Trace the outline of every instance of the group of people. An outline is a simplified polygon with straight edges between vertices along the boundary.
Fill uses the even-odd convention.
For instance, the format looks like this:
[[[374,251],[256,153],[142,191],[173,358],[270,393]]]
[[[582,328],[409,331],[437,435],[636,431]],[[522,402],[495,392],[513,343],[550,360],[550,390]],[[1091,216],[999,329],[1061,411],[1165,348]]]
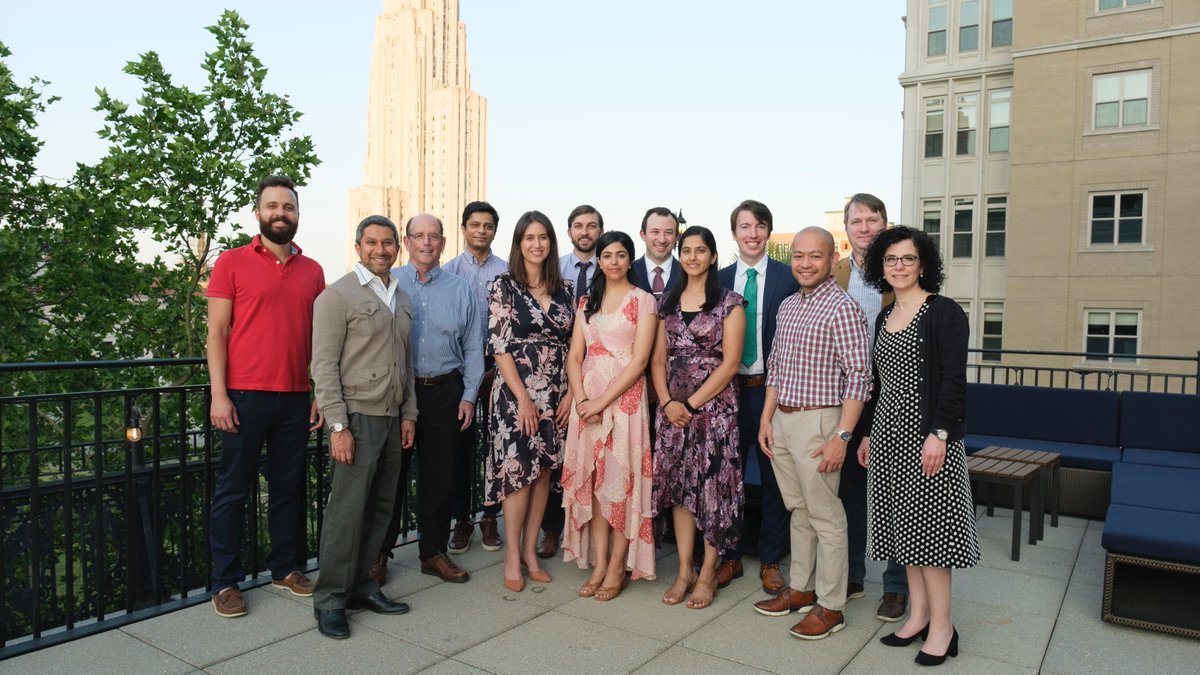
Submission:
[[[647,210],[639,229],[646,255],[636,258],[631,236],[606,229],[598,209],[582,204],[567,217],[571,251],[560,257],[554,227],[546,214],[529,210],[516,221],[507,264],[490,251],[499,216],[487,202],[469,203],[460,220],[465,251],[442,268],[443,224],[431,214],[415,215],[403,228],[409,264],[394,270],[402,235],[389,219],[372,215],[357,226],[355,270],[324,289],[319,267],[292,243],[298,217],[296,188],[284,177],[269,177],[260,185],[256,209],[261,235],[218,258],[209,287],[213,422],[223,437],[222,463],[210,521],[213,605],[222,617],[246,614],[237,584],[246,574],[237,557],[243,506],[264,440],[268,448],[273,585],[312,597],[319,630],[332,638],[350,635],[344,609],[358,607],[392,615],[409,609],[380,592],[397,533],[410,456],[417,456],[421,571],[457,583],[470,577],[447,554],[466,552],[475,533],[469,505],[476,406],[484,406],[486,507],[479,525],[485,550],[504,549],[504,586],[512,592],[552,579],[538,561],[558,554],[591,572],[577,594],[610,602],[634,580],[656,578],[655,548],[673,535],[680,567],[661,602],[703,610],[731,580],[743,576],[745,468],[754,452],[762,488],[759,579],[770,598],[753,605],[764,616],[805,615],[789,632],[798,638],[819,639],[843,629],[846,600],[864,596],[865,556],[888,561],[878,618],[906,623],[881,642],[898,647],[925,640],[916,662],[931,665],[957,654],[958,633],[950,622],[950,569],[972,566],[980,558],[963,447],[967,321],[957,303],[938,294],[944,276],[939,251],[927,234],[905,227],[887,228],[886,207],[873,195],[857,194],[846,203],[844,222],[853,254],[840,261],[833,237],[821,228],[803,228],[792,241],[790,267],[765,255],[774,220],[765,204],[746,199],[730,215],[738,260],[720,269],[714,233],[698,225],[683,230],[668,208]],[[308,433],[329,427],[333,483],[320,538],[321,575],[315,584],[301,572],[295,551],[301,469],[291,466]],[[315,399],[309,408],[306,367],[311,357]],[[495,518],[502,510],[505,525],[502,543]],[[791,552],[788,581],[779,566]]]

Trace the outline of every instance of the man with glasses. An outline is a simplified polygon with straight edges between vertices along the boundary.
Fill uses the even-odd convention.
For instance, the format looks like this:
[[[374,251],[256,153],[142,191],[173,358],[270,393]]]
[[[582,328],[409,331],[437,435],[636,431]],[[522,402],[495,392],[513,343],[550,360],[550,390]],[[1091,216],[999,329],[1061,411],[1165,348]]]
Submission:
[[[886,205],[879,198],[867,193],[859,193],[850,198],[844,208],[844,224],[852,251],[851,256],[836,263],[832,272],[836,283],[856,301],[867,317],[869,349],[873,346],[875,320],[882,308],[893,302],[894,293],[882,294],[863,280],[863,256],[874,238],[887,227]],[[864,583],[867,534],[867,471],[856,461],[846,461],[842,467],[839,495],[846,513],[848,545],[848,599],[860,598],[865,595]],[[876,615],[879,620],[895,622],[903,618],[907,609],[908,582],[904,567],[890,560],[883,575],[883,594]],[[863,436],[871,431],[858,425],[849,444],[850,453],[856,452]]]
[[[405,246],[409,253],[409,263],[391,272],[413,303],[412,346],[418,416],[415,444],[418,462],[419,532],[419,554],[422,572],[456,584],[468,581],[470,575],[446,556],[450,529],[450,498],[455,459],[463,432],[474,423],[474,408],[483,374],[483,347],[475,298],[467,282],[438,266],[445,243],[442,222],[432,214],[417,214],[405,226]],[[405,462],[397,487],[398,499],[381,554],[389,555],[401,528],[402,502],[409,462]]]

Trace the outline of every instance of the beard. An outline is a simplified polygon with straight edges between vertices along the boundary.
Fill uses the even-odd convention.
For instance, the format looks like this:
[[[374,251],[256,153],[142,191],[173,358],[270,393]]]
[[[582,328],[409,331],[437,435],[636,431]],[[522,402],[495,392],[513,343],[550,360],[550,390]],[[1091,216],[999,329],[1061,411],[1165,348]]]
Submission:
[[[298,220],[289,219],[285,216],[279,215],[267,221],[259,220],[261,235],[276,244],[281,245],[288,244],[293,240],[298,228]],[[285,230],[281,232],[274,229],[272,225],[276,222],[285,222],[287,226]]]
[[[574,247],[580,252],[587,253],[594,251],[597,241],[596,239],[593,239],[584,244],[582,240],[574,241],[573,242]]]

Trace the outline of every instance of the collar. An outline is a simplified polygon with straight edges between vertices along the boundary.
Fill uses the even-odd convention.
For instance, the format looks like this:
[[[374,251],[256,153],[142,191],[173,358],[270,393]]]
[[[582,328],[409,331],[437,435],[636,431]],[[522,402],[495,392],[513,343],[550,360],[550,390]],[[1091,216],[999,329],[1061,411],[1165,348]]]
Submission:
[[[831,288],[837,285],[832,275],[819,285],[810,293],[804,293],[802,288],[801,296],[803,300],[808,300],[815,299],[831,290]]]
[[[421,284],[418,272],[414,265],[410,262],[397,269],[393,270],[393,274],[397,276],[402,274],[407,278],[411,279],[414,283]],[[429,281],[424,283],[431,283],[436,280],[443,272],[442,266],[438,265],[428,271]]]
[[[366,286],[370,283],[372,279],[378,279],[386,290],[394,285],[390,273],[389,279],[386,283],[372,272],[360,262],[355,264],[354,270],[357,275],[361,285]]]
[[[590,265],[594,267],[597,260],[594,254],[591,259],[585,261],[579,258],[574,248],[569,255],[571,268],[575,269],[577,264],[582,263]]]
[[[765,253],[756,264],[752,266],[748,266],[739,256],[737,260],[737,266],[735,276],[744,276],[749,269],[756,270],[760,279],[765,278],[767,270],[769,257]]]
[[[478,267],[482,267],[492,262],[495,256],[490,250],[488,254],[481,263],[476,256],[469,250],[464,250],[462,255],[466,258],[469,264]]]
[[[655,267],[662,267],[664,277],[669,278],[676,262],[673,256],[668,257],[661,265],[653,262],[648,256],[644,256],[643,259],[644,260],[648,278],[652,278]]]
[[[251,244],[256,251],[263,252],[268,252],[268,250],[262,242],[261,234],[257,234],[252,239]],[[300,254],[303,251],[293,242],[290,243],[290,251],[292,255]]]

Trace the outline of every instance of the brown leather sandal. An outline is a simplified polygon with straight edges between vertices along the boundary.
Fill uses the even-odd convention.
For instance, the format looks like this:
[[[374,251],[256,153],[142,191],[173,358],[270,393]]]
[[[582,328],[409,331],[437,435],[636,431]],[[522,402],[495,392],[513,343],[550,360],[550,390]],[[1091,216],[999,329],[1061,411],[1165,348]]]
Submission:
[[[711,594],[707,601],[702,599],[696,600],[694,592],[692,598],[688,599],[687,605],[689,609],[703,609],[711,606],[717,595],[716,581],[714,580],[707,582],[701,581],[698,579],[694,586],[698,589],[702,587],[707,587]]]
[[[694,577],[689,581],[685,580],[682,576],[677,576],[673,584],[662,597],[662,603],[671,606],[679,604],[684,601],[684,595],[691,593],[696,584],[698,577]],[[681,584],[685,585],[683,591],[677,594],[672,592]]]
[[[629,583],[629,576],[624,576],[619,586],[608,587],[600,586],[596,591],[595,600],[603,602],[611,601],[619,596],[622,591],[628,587]],[[601,597],[601,593],[605,594],[609,597]]]

